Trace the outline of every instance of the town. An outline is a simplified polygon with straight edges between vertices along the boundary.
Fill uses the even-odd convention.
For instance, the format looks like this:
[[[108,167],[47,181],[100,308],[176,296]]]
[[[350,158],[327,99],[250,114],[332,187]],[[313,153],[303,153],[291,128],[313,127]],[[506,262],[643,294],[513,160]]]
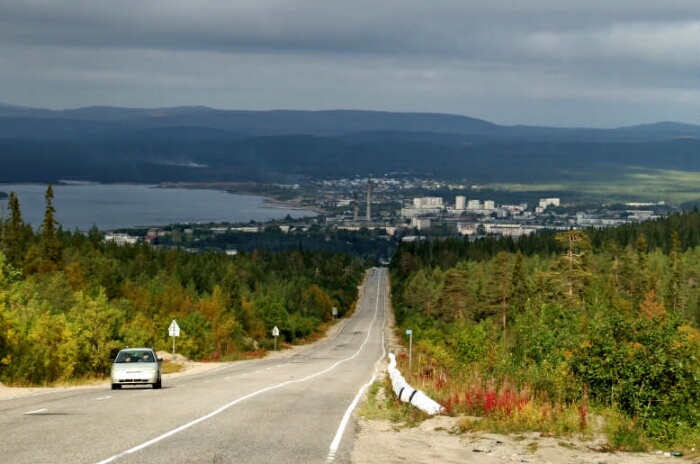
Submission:
[[[210,188],[226,188],[237,193],[250,192],[270,198],[270,207],[282,206],[311,211],[310,215],[300,219],[289,218],[263,223],[226,224],[177,224],[159,228],[112,231],[105,235],[105,240],[122,244],[143,241],[157,245],[166,245],[183,247],[193,252],[201,251],[203,245],[212,243],[205,238],[226,235],[244,234],[248,236],[273,229],[282,233],[299,232],[307,234],[314,231],[373,231],[386,239],[409,241],[450,236],[461,236],[473,239],[488,236],[516,238],[543,230],[565,230],[592,227],[610,227],[660,218],[679,210],[664,202],[630,202],[598,205],[566,202],[559,197],[534,198],[532,194],[523,195],[527,201],[501,203],[496,199],[504,193],[475,186],[449,184],[435,180],[407,179],[400,177],[383,176],[379,177],[300,182],[288,184],[232,186],[219,184]],[[228,254],[235,254],[237,250],[223,247]]]

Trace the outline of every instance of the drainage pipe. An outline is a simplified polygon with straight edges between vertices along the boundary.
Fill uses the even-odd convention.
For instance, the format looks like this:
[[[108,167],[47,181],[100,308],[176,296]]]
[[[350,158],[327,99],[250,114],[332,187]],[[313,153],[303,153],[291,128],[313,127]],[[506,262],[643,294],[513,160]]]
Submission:
[[[393,391],[401,401],[409,403],[427,413],[433,415],[446,411],[442,406],[430,398],[421,391],[413,388],[406,381],[396,366],[395,354],[391,353],[389,355],[390,361],[388,370],[392,384]]]

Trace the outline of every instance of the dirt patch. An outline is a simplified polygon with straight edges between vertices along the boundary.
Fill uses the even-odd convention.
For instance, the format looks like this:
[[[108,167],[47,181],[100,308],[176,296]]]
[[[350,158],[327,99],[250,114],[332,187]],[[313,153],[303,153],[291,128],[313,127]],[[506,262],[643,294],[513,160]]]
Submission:
[[[658,451],[650,453],[606,453],[599,451],[605,440],[583,441],[568,437],[544,437],[537,433],[519,434],[514,436],[485,433],[459,433],[459,417],[438,416],[427,420],[412,428],[402,428],[386,420],[358,420],[359,429],[352,454],[352,462],[359,464],[400,464],[457,463],[488,464],[508,462],[567,464],[651,464],[677,462],[697,462],[684,457],[674,457],[669,452]]]

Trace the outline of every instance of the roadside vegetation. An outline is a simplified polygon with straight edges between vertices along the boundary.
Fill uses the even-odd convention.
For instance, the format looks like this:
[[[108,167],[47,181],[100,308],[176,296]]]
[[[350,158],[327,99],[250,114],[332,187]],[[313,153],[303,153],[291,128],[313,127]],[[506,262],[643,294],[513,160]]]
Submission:
[[[607,435],[609,450],[641,450],[671,446],[689,453],[700,445],[700,259],[700,214],[696,211],[646,223],[615,228],[540,234],[516,241],[508,239],[452,240],[401,244],[391,263],[392,292],[398,333],[407,342],[405,330],[413,330],[413,350],[410,370],[406,353],[396,359],[408,382],[438,401],[449,413],[463,415],[462,428],[508,432],[531,430],[551,434]],[[391,397],[374,409],[403,410]],[[415,421],[422,413],[408,410],[401,416]]]
[[[176,344],[176,352],[196,361],[229,360],[260,356],[274,346],[272,327],[279,327],[278,347],[290,343],[301,343],[316,338],[332,320],[335,307],[340,318],[352,310],[366,263],[347,254],[305,250],[302,246],[286,251],[272,252],[262,248],[251,252],[241,251],[234,258],[221,253],[192,254],[179,250],[162,250],[143,244],[121,246],[102,242],[100,232],[95,228],[87,234],[64,232],[54,219],[53,192],[50,186],[46,194],[46,213],[42,226],[36,231],[23,222],[18,198],[12,193],[9,200],[9,215],[2,225],[0,245],[0,381],[8,385],[45,385],[106,376],[116,352],[124,346],[147,346],[170,352],[172,344],[167,328],[174,318],[182,329]]]

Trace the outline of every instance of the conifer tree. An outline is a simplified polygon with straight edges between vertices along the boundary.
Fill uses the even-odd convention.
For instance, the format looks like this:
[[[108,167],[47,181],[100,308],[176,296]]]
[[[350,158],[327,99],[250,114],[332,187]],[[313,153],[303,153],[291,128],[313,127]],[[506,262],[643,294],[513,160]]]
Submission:
[[[683,265],[683,261],[680,253],[681,245],[677,232],[673,231],[671,238],[671,252],[668,259],[669,269],[668,273],[669,275],[665,296],[665,305],[669,310],[677,311],[681,309],[681,278]]]
[[[57,233],[55,215],[55,209],[52,203],[54,196],[53,187],[49,185],[46,192],[45,197],[46,206],[44,219],[42,227],[42,251],[45,259],[56,264],[60,263],[61,259],[62,249]]]
[[[560,273],[565,276],[566,291],[570,300],[573,300],[575,296],[580,295],[587,286],[590,275],[589,262],[591,250],[590,240],[584,232],[580,231],[570,231],[557,234],[556,241],[560,248],[564,248],[565,252],[556,267]]]
[[[444,277],[444,284],[435,309],[434,314],[436,319],[446,322],[453,322],[457,320],[470,319],[475,315],[476,303],[475,295],[469,290],[468,286],[469,276],[465,269],[458,267],[454,267],[445,272]]]
[[[17,265],[22,258],[23,252],[26,246],[25,227],[24,223],[22,219],[19,201],[15,193],[11,191],[8,202],[9,212],[9,217],[3,226],[2,249],[5,253],[10,264]]]
[[[511,306],[518,312],[524,311],[530,292],[530,286],[526,278],[523,263],[524,258],[522,253],[519,249],[516,254],[512,272],[510,294],[508,298]]]
[[[644,233],[638,237],[636,244],[636,256],[635,265],[636,263],[635,273],[633,277],[634,283],[632,296],[635,307],[641,304],[647,294],[651,289],[650,279],[648,265],[648,248],[646,239]]]

